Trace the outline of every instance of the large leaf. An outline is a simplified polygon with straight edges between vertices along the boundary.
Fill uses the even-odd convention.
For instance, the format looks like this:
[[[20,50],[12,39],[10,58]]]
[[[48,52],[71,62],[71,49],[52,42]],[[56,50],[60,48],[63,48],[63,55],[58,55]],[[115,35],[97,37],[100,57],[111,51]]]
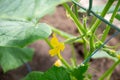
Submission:
[[[28,61],[32,60],[33,52],[33,50],[26,48],[22,48],[8,47],[0,47],[0,64],[2,68],[4,71],[5,72],[9,70],[14,69],[20,66]]]
[[[71,80],[70,77],[70,76],[66,69],[62,67],[56,67],[54,66],[47,71],[43,73],[39,72],[33,72],[27,75],[23,80]]]
[[[69,0],[0,0],[0,18],[5,18],[9,19],[7,18],[11,19],[15,18],[16,19],[20,19],[24,18],[28,20],[31,20],[33,18],[40,18],[44,16],[52,11],[53,11],[54,8],[58,5],[67,1]]]
[[[120,22],[120,14],[116,14],[115,18],[119,20]]]
[[[52,10],[58,5],[65,2],[69,1],[71,0],[37,0],[37,7],[34,15],[37,17],[38,15],[39,17],[40,18],[49,13],[50,11],[51,13],[51,9]]]
[[[42,72],[34,71],[30,73],[23,79],[21,80],[44,80],[43,75],[45,74]]]
[[[48,38],[51,33],[51,28],[49,27],[50,26],[44,23],[40,23],[35,25],[35,24],[28,22],[16,21],[4,20],[0,20],[0,46],[12,46],[23,47],[32,42],[36,40],[41,39]]]
[[[48,70],[48,71],[44,73],[44,76],[45,80],[70,80],[70,78],[69,74],[65,68],[61,67],[59,67],[53,66],[53,67]]]

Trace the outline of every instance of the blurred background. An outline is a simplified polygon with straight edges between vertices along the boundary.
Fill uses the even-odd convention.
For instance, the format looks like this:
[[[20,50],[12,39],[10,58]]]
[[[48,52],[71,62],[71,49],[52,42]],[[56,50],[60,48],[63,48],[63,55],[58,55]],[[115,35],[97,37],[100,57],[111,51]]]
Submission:
[[[49,46],[44,41],[40,40],[41,41],[37,41],[30,45],[29,46],[29,47],[34,48],[35,52],[33,58],[33,59],[30,63],[29,61],[30,67],[31,67],[33,71],[44,71],[51,67],[56,59],[55,57],[50,57],[49,53],[48,55]],[[40,22],[44,22],[54,27],[66,32],[74,35],[78,35],[79,34],[76,28],[74,23],[66,16],[66,12],[62,6],[60,4],[56,9],[54,13],[50,15],[45,16]],[[91,59],[90,64],[89,70],[88,72],[93,76],[92,80],[97,80],[99,76],[101,76],[113,63],[114,62],[110,59],[106,58],[103,58],[99,59]],[[4,74],[3,73],[1,69],[0,70],[0,80],[18,80],[25,76],[28,72],[26,66],[24,65],[19,68],[8,72]],[[82,44],[78,43],[77,42],[74,46],[76,54],[77,62],[79,65],[83,60],[83,48]],[[66,47],[63,53],[62,54],[64,58],[68,61],[70,61],[71,53],[72,53],[71,48],[69,45],[66,45]],[[120,80],[120,66],[117,66],[112,76],[111,80]],[[96,6],[104,6],[107,0],[93,0],[93,5]],[[119,43],[120,42],[119,38],[120,39],[118,35],[117,37],[111,40],[108,45],[115,45]],[[90,0],[81,0],[80,3],[83,6],[87,8],[88,6],[88,1]],[[104,29],[106,24],[102,23],[99,28],[98,33],[103,34],[101,33]],[[120,27],[120,22],[116,20],[112,23],[114,24],[119,27]],[[88,19],[88,27],[91,22],[92,17],[90,16]],[[62,41],[65,40],[61,37],[57,35],[57,36],[61,42]],[[84,13],[79,13],[81,20],[82,22],[82,18]],[[106,18],[108,21],[111,15],[111,14],[108,14],[106,17]],[[110,35],[114,33],[116,31],[112,29],[111,30]],[[115,3],[114,4],[115,6]]]

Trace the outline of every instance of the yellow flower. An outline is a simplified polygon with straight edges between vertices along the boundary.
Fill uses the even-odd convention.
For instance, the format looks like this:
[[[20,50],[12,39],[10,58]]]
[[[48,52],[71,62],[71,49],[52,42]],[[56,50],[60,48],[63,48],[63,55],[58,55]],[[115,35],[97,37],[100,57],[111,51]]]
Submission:
[[[59,59],[53,64],[58,67],[62,66],[62,64],[60,60]]]
[[[58,40],[55,34],[53,34],[53,37],[50,41],[50,42],[53,47],[53,49],[49,50],[49,54],[52,56],[54,56],[58,54],[60,54],[60,52],[64,50],[65,46],[64,47],[64,43],[58,41]]]
[[[120,59],[120,54],[119,55],[118,53],[117,58]]]

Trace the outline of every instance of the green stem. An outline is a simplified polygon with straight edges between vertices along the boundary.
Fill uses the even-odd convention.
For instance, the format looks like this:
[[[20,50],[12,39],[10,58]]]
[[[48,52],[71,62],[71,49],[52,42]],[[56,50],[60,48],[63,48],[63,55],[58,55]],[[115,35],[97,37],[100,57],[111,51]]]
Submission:
[[[101,80],[105,80],[105,78],[109,76],[110,77],[109,75],[111,75],[116,66],[120,63],[120,60],[119,60],[113,64],[110,68],[111,69],[109,69],[98,79]],[[108,78],[108,80],[109,80],[109,79]]]
[[[87,32],[88,31],[87,26],[87,17],[84,17],[83,20],[83,24],[86,31]]]
[[[78,19],[75,14],[74,14],[66,3],[62,5],[64,6],[64,7],[67,11],[72,19],[76,25],[81,35],[86,33],[86,32],[82,24]]]
[[[83,37],[84,43],[83,45],[84,49],[84,58],[86,58],[88,54],[87,45],[86,41],[85,41]]]
[[[112,14],[110,21],[112,23],[113,22],[117,12],[119,9],[120,4],[120,0],[119,0],[115,8],[113,13]],[[104,42],[109,32],[110,28],[111,27],[107,25],[106,29],[104,31],[102,36],[101,41]]]
[[[79,17],[78,14],[78,10],[76,9],[78,9],[76,4],[74,4],[74,12],[77,18]]]
[[[74,6],[73,4],[74,10],[74,12],[77,18],[79,18],[78,11],[78,6],[74,3],[73,2]],[[75,0],[78,2],[80,0]]]
[[[86,57],[87,58],[91,55],[95,48],[95,43],[94,42],[95,36],[94,38],[94,33],[90,35],[93,35],[91,36],[90,37],[89,43],[90,47],[90,50]]]
[[[51,27],[52,31],[56,33],[65,38],[68,39],[75,36],[72,36],[74,35],[69,34],[58,29],[53,27]]]
[[[101,41],[104,42],[108,34],[111,27],[107,25],[106,29],[105,29],[101,38]]]
[[[103,17],[105,16],[107,12],[110,8],[114,1],[115,0],[108,0],[108,1],[105,7],[100,16]],[[102,20],[97,19],[93,26],[91,27],[90,32],[94,33],[98,26],[100,25],[101,21]]]
[[[83,39],[82,38],[86,35],[80,35],[82,36],[74,37],[70,38],[64,41],[65,44],[70,44],[75,42],[79,40],[80,43],[83,43]]]
[[[89,41],[90,45],[90,55],[94,50],[95,44],[94,43],[94,33],[92,34],[93,36],[90,37],[90,43]]]
[[[72,52],[72,56],[71,60],[73,68],[76,68],[77,66],[76,59],[75,52],[73,44],[71,46]]]
[[[47,44],[48,44],[51,49],[53,48],[53,47],[47,37],[46,39],[44,39]]]
[[[67,68],[71,70],[72,68],[71,67],[67,62],[61,55],[59,52],[57,56],[60,60]]]

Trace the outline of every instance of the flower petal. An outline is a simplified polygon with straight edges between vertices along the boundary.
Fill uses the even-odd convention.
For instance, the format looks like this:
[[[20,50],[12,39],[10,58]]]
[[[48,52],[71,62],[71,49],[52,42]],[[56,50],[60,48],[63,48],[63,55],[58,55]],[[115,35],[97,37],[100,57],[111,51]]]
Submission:
[[[55,34],[53,34],[53,37],[50,42],[53,47],[56,47],[59,43],[59,42]]]
[[[54,49],[49,50],[49,54],[52,56],[53,56],[57,55],[57,51],[58,52],[56,48]]]
[[[65,47],[64,43],[60,43],[59,48],[62,52],[63,51]]]
[[[62,66],[62,62],[58,59],[59,60],[55,61],[54,65],[58,67]]]
[[[49,54],[52,56],[54,56],[60,53],[60,51],[63,51],[65,47],[64,44],[64,43],[59,42],[55,34],[53,34],[53,37],[50,41],[50,42],[53,47],[53,49],[49,50]]]

